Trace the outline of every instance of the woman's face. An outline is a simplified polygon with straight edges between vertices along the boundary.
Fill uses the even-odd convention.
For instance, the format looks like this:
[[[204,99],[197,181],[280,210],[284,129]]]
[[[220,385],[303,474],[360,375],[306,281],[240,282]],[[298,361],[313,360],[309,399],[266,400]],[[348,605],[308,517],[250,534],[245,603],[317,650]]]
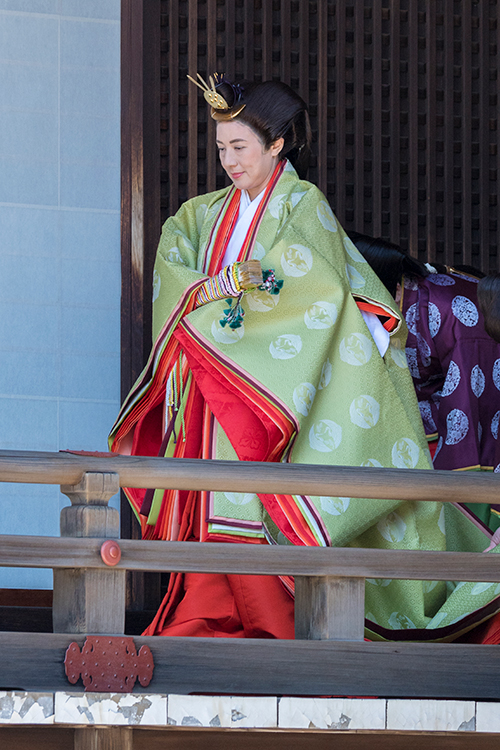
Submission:
[[[247,190],[251,200],[258,196],[270,180],[278,160],[278,156],[283,146],[283,138],[279,139],[266,151],[262,142],[250,127],[237,121],[217,122],[217,130],[216,141],[222,166],[236,187]]]

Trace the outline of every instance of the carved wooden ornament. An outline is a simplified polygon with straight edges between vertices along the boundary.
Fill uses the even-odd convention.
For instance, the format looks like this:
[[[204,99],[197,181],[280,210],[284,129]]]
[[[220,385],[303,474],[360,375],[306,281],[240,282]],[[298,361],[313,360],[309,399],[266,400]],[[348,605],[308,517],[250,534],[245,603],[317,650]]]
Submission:
[[[85,691],[131,693],[137,678],[143,687],[147,686],[152,678],[154,667],[153,657],[150,649],[144,644],[137,653],[132,637],[116,636],[87,636],[81,651],[77,643],[73,641],[67,649],[64,662],[66,674],[70,683],[75,684],[81,676],[85,687]]]

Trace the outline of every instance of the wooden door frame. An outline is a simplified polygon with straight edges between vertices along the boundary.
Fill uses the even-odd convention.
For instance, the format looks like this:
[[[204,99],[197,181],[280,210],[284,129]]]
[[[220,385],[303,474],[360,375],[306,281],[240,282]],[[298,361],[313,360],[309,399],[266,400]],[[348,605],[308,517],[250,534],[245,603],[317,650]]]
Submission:
[[[121,5],[121,257],[122,279],[121,306],[121,396],[123,400],[144,367],[151,348],[151,287],[154,258],[161,227],[160,200],[160,41],[161,0],[122,0]],[[130,576],[127,598],[128,609],[149,608],[146,582],[151,574],[135,574]],[[122,497],[121,510],[121,537],[136,538],[141,534],[126,498]],[[159,585],[156,575],[153,590]]]

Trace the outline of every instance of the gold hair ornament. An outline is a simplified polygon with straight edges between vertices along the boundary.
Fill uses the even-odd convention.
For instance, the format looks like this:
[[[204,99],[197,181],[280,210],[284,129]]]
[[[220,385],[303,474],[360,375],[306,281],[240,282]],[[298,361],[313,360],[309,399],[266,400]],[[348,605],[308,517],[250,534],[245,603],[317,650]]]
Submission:
[[[231,108],[222,95],[216,91],[216,86],[224,82],[228,83],[233,89],[235,96],[235,100],[241,98],[241,92],[238,87],[225,80],[223,75],[215,73],[213,77],[209,75],[210,87],[204,80],[198,72],[197,77],[202,84],[187,74],[188,79],[202,90],[205,99],[211,107],[211,115],[214,120],[231,120],[238,116],[245,107],[245,103],[237,104]]]

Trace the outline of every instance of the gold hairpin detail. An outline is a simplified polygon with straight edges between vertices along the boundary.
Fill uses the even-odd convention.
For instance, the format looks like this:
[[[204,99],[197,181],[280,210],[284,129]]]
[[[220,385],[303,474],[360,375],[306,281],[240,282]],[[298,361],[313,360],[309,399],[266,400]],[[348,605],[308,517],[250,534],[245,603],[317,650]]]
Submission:
[[[201,84],[189,75],[187,75],[188,79],[200,88],[203,92],[205,100],[210,104],[213,109],[221,110],[225,110],[229,109],[229,106],[225,99],[216,91],[214,78],[210,75],[209,77],[211,88],[208,85],[198,72],[197,76],[201,82]],[[217,74],[215,74],[216,78]]]

